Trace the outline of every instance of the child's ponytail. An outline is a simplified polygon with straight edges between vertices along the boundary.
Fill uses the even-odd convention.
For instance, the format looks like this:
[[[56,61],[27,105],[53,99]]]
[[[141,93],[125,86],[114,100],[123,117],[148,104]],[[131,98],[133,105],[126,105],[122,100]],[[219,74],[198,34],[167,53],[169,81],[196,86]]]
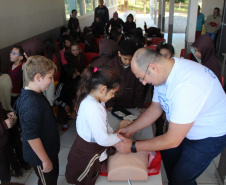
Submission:
[[[85,70],[84,75],[81,80],[80,83],[75,100],[75,111],[76,115],[77,115],[79,107],[82,101],[91,91],[92,90],[97,89],[100,84],[105,85],[109,91],[110,90],[113,89],[120,85],[121,81],[121,79],[117,72],[110,66],[105,65],[101,65],[103,66],[97,67],[99,68],[90,66]]]
[[[75,110],[76,114],[78,113],[78,109],[80,105],[80,104],[85,97],[90,93],[90,87],[89,89],[90,84],[89,86],[92,76],[92,72],[93,74],[94,69],[91,65],[90,67],[86,68],[83,76],[80,82],[80,83],[76,96],[75,106]]]

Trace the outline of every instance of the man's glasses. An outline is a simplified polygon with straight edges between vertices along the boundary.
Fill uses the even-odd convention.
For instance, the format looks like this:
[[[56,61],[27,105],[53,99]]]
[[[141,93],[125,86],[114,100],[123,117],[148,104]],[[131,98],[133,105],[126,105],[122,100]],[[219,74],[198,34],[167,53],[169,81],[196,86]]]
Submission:
[[[143,78],[139,78],[139,80],[142,84],[144,80],[148,69],[149,67],[149,63],[145,72],[145,74]]]
[[[10,54],[14,55],[23,56],[19,54],[12,51],[10,51]]]

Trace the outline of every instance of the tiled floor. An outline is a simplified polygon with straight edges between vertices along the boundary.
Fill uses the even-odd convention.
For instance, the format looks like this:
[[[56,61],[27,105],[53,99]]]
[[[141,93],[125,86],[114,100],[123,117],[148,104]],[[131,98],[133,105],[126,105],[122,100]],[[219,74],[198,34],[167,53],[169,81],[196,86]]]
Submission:
[[[61,144],[59,156],[59,166],[60,166],[58,182],[59,185],[65,185],[69,184],[67,183],[64,175],[67,162],[67,158],[68,154],[76,136],[76,131],[75,122],[71,122],[70,125],[69,130],[66,132],[61,132],[60,130],[60,136]],[[218,185],[218,182],[215,174],[216,166],[218,165],[219,161],[219,157],[217,157],[210,165],[206,170],[197,180],[198,184],[201,185]],[[11,180],[13,182],[25,183],[25,185],[37,185],[37,181],[38,179],[35,173],[31,170],[29,171],[24,173],[24,175],[21,179],[17,179],[13,177]],[[167,185],[167,178],[164,169],[162,165],[161,172],[162,170],[162,175],[163,185]]]

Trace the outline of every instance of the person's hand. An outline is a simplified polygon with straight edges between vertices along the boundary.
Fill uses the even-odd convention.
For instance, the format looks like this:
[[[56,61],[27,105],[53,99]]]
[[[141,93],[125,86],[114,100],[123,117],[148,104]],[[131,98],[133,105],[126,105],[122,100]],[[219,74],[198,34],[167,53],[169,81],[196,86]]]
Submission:
[[[142,113],[144,109],[143,108],[139,108],[139,113],[141,114]]]
[[[130,133],[128,129],[128,127],[123,127],[125,128],[121,128],[115,131],[114,133],[117,133],[123,135],[125,137],[129,137],[134,133]]]
[[[132,123],[130,120],[126,119],[121,121],[120,120],[119,127],[120,128],[122,128],[126,127]]]
[[[70,107],[67,105],[66,104],[64,108],[67,113],[71,112],[70,111]]]
[[[113,108],[114,107],[109,107],[108,106],[107,111],[111,111]]]
[[[53,165],[50,159],[49,159],[46,161],[42,162],[43,169],[42,170],[43,173],[50,173],[48,172],[52,171],[53,167]]]
[[[15,119],[9,118],[4,120],[8,128],[8,129],[12,128],[12,127],[15,123]]]
[[[117,150],[118,152],[123,153],[129,153],[131,152],[131,148],[130,150],[132,143],[133,140],[131,139],[126,138],[119,134],[116,135],[121,139],[121,142],[116,143],[114,146]]]
[[[13,112],[9,112],[7,115],[8,118],[12,118],[12,119],[16,120],[17,118],[16,114]]]

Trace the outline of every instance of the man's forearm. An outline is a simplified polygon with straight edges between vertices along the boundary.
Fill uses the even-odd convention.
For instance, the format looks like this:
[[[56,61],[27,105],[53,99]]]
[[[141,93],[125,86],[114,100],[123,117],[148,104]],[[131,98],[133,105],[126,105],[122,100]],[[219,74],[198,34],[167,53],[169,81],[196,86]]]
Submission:
[[[136,121],[129,126],[129,130],[133,133],[134,133],[147,127],[154,123],[160,116],[161,115],[163,111],[160,105],[160,104],[153,102],[152,103],[148,109],[140,115]]]

